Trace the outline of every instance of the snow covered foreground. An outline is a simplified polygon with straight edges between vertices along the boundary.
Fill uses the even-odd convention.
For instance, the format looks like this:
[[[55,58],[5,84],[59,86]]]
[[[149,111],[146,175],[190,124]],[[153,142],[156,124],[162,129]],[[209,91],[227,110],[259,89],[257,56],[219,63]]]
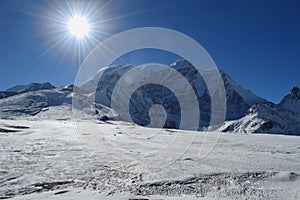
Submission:
[[[8,120],[0,119],[0,199],[59,199],[63,200],[76,199],[202,199],[300,199],[300,137],[293,136],[257,134],[208,133],[166,129],[153,129],[141,127],[123,122],[111,121],[106,122],[61,120],[50,119],[38,120]],[[205,147],[209,148],[208,155],[205,154]]]

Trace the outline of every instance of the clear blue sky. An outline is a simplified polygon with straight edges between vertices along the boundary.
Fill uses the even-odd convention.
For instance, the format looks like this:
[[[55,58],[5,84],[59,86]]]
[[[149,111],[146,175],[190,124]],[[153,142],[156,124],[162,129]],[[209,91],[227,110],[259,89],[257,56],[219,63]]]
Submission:
[[[156,26],[170,28],[186,34],[198,41],[210,54],[218,66],[230,75],[235,81],[259,95],[277,103],[294,86],[299,86],[300,68],[300,1],[264,0],[245,0],[207,1],[195,0],[164,0],[160,1],[144,0],[98,1],[72,1],[8,0],[0,0],[0,91],[17,84],[26,84],[30,82],[44,82],[48,81],[58,86],[73,83],[81,61],[90,49],[96,46],[96,42],[85,41],[87,45],[78,57],[79,42],[74,38],[63,39],[68,33],[65,26],[67,19],[75,11],[89,13],[89,22],[93,23],[94,31],[94,39],[101,41],[110,36],[128,29],[147,26]],[[154,61],[160,62],[170,62],[172,56],[167,56]],[[158,53],[149,52],[151,58]],[[145,63],[150,58],[145,57]]]

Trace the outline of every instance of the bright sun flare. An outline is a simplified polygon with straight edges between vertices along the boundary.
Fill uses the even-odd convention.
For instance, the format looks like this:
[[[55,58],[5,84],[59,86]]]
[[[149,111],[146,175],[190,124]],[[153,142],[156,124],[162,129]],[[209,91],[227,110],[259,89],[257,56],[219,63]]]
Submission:
[[[68,25],[68,29],[70,33],[80,39],[81,38],[82,38],[89,34],[90,28],[90,26],[86,18],[79,16],[75,16],[69,21]]]

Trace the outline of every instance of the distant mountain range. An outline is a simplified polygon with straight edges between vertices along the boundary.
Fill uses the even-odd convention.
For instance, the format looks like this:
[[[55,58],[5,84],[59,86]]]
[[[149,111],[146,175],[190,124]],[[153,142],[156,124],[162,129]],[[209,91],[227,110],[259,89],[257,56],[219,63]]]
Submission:
[[[0,93],[0,118],[68,118],[72,117],[71,105],[72,103],[72,97],[75,93],[80,96],[82,108],[84,108],[87,114],[99,119],[113,119],[117,114],[109,108],[111,97],[114,87],[121,76],[135,67],[131,65],[122,65],[112,67],[103,68],[80,88],[75,87],[71,85],[57,88],[49,83],[32,83],[28,85],[18,85]],[[223,79],[226,93],[227,103],[226,121],[217,130],[223,132],[268,133],[291,134],[300,135],[300,89],[295,87],[285,96],[279,104],[274,104],[244,88],[231,79],[224,71],[219,70]],[[131,117],[135,123],[145,126],[150,123],[150,119],[148,115],[149,108],[154,104],[160,103],[166,109],[167,117],[165,127],[172,128],[179,128],[180,120],[180,106],[176,97],[171,91],[161,85],[147,84],[136,91],[133,95],[130,100],[129,110]],[[189,62],[183,60],[179,60],[169,66],[180,72],[186,78],[193,88],[198,98],[201,119],[199,123],[200,130],[205,130],[209,123],[211,115],[211,106],[210,95],[203,78]],[[215,68],[207,71],[203,71],[202,76],[210,76]],[[96,92],[88,89],[97,84]],[[90,97],[95,95],[95,102],[91,102]]]

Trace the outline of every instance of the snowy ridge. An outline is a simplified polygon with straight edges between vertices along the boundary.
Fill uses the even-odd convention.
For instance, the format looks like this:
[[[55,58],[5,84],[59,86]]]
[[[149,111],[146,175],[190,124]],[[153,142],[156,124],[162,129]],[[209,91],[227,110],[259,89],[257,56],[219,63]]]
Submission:
[[[25,85],[18,85],[10,88],[5,91],[0,91],[0,99],[8,97],[19,94],[24,93],[31,91],[35,91],[47,89],[53,89],[56,87],[51,84],[47,82],[45,83],[32,83]]]
[[[227,105],[226,121],[218,130],[224,132],[235,132],[258,133],[256,132],[289,134],[300,135],[300,89],[296,86],[288,93],[278,105],[274,104],[244,88],[231,79],[224,71],[216,68],[204,71],[201,71],[201,76],[198,72],[190,63],[184,60],[180,60],[169,65],[184,76],[192,86],[198,98],[201,119],[199,123],[199,127],[204,130],[209,125],[211,109],[210,104],[210,95],[202,76],[209,78],[212,74],[212,70],[219,70],[223,79],[226,93]],[[22,85],[13,87],[4,92],[0,92],[0,118],[9,118],[30,117],[35,119],[44,118],[58,119],[72,117],[72,97],[76,103],[75,110],[84,112],[78,112],[79,117],[83,117],[91,116],[98,119],[111,119],[115,118],[116,114],[110,107],[110,100],[114,87],[121,76],[135,67],[131,65],[118,65],[118,66],[102,68],[96,75],[87,81],[79,88],[73,85],[68,85],[64,87],[56,88],[49,83],[32,83],[26,86]],[[176,97],[170,90],[159,85],[147,84],[136,91],[132,96],[130,101],[129,110],[131,116],[135,123],[145,126],[150,123],[150,119],[148,115],[149,108],[154,104],[160,103],[165,109],[167,113],[167,119],[164,127],[169,128],[178,128],[180,123],[180,107]]]
[[[6,92],[10,92],[21,93],[32,91],[42,90],[47,89],[53,89],[56,87],[51,84],[47,82],[45,83],[31,83],[27,85],[18,85],[13,87],[6,90]]]
[[[36,115],[44,109],[50,106],[58,106],[67,104],[71,105],[71,97],[70,92],[66,91],[61,91],[58,87],[57,89],[47,90],[32,91],[19,94],[5,98],[0,100],[0,116],[3,118],[9,118],[15,116],[19,116]]]
[[[35,91],[31,91],[10,96],[6,98],[0,99],[0,118],[9,119],[13,119],[17,118],[26,119],[69,119],[73,117],[72,108],[72,98],[74,95],[73,91],[74,87],[73,85],[69,85],[57,88],[49,89],[44,89]],[[108,108],[104,106],[96,104],[92,104],[94,105],[89,105],[90,110],[87,110],[88,106],[85,105],[86,110],[83,110],[89,113],[81,113],[81,117],[92,116],[101,119],[105,118],[110,118],[113,116],[113,112]]]
[[[237,120],[225,122],[223,126],[218,130],[225,132],[229,131],[234,132],[240,132],[255,133],[259,132],[270,133],[287,134],[300,135],[300,101],[299,88],[295,86],[283,99],[278,105],[270,102],[269,103],[255,104],[246,112],[245,116]]]

